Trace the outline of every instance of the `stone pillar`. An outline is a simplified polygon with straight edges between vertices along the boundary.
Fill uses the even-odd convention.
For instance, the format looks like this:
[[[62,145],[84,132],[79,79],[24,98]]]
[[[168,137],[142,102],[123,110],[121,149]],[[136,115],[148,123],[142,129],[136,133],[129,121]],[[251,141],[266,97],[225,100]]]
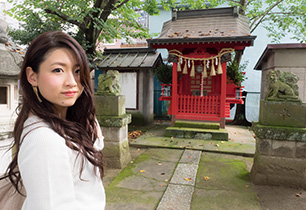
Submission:
[[[255,184],[280,186],[306,189],[306,104],[289,102],[261,101],[259,123],[253,123],[252,127],[256,137],[256,149],[253,166],[251,172],[251,176],[252,180]]]
[[[101,126],[103,137],[104,135],[104,148],[102,151],[104,158],[106,162],[106,167],[111,168],[123,168],[130,162],[131,158],[129,150],[128,133],[128,125],[131,121],[131,115],[125,113],[125,97],[121,95],[117,96],[113,96],[109,95],[107,96],[97,95],[95,96],[96,104],[96,112],[97,118]]]

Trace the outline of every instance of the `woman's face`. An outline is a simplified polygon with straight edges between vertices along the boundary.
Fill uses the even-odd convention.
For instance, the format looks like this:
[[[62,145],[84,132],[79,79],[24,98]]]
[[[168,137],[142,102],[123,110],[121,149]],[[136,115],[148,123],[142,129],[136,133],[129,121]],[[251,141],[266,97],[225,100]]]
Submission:
[[[66,116],[67,108],[73,105],[81,94],[84,89],[80,82],[80,67],[72,51],[66,48],[59,48],[47,54],[45,61],[40,64],[38,73],[37,74],[28,66],[27,71],[28,80],[32,86],[37,86],[41,95],[47,100],[53,104],[55,108],[55,112],[61,117],[65,118]]]

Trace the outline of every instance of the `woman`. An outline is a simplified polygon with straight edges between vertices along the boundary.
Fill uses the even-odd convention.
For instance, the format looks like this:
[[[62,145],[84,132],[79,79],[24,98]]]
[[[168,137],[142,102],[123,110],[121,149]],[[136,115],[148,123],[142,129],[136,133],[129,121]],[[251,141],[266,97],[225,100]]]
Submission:
[[[93,93],[90,84],[90,77],[86,54],[79,44],[67,34],[58,31],[43,33],[33,40],[26,53],[20,75],[20,85],[22,97],[21,109],[14,127],[14,144],[16,151],[8,169],[9,178],[19,192],[21,183],[26,189],[26,198],[22,210],[55,210],[59,209],[68,210],[100,210],[105,208],[105,194],[101,179],[103,174],[102,155],[100,151],[103,146],[103,138],[98,124],[95,119],[95,111]]]

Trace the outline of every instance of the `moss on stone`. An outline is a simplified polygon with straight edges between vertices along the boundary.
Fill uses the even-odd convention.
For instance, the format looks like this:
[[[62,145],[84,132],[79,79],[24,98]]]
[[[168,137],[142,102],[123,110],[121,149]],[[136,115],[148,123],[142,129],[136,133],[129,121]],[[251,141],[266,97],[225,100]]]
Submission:
[[[144,115],[139,112],[129,112],[128,110],[128,113],[132,115],[132,118],[131,125],[143,125],[145,124],[145,120]]]
[[[252,129],[257,137],[261,139],[283,140],[294,141],[306,141],[306,128],[299,128],[280,126],[274,126],[262,125],[258,123],[254,122],[252,125]]]
[[[201,138],[201,136],[203,136],[203,139],[210,140],[219,140],[228,141],[228,134],[227,130],[223,129],[216,130],[214,129],[202,129],[198,128],[174,127],[169,127],[167,128],[166,129],[165,136],[168,137],[187,138],[191,139],[197,137],[197,138]],[[210,134],[211,138],[210,139],[206,138],[208,137],[208,135],[199,135],[201,134]]]
[[[111,116],[97,115],[97,119],[100,125],[104,127],[121,127],[126,125],[130,123],[131,121],[131,115],[129,114],[124,114],[120,116]]]
[[[122,172],[118,174],[109,186],[109,187],[113,187],[115,186],[121,181],[133,175],[137,175],[133,172],[133,170],[136,166],[136,164],[138,164],[147,160],[151,157],[150,156],[146,154],[143,154],[139,156],[132,162],[134,163],[130,163],[122,170],[124,171],[120,171]]]
[[[235,206],[235,209],[261,209],[261,208],[249,177],[249,173],[246,166],[245,158],[241,157],[208,153],[203,153],[199,166],[195,188],[191,205],[191,210],[200,209],[204,206],[208,209],[227,209],[231,206]],[[211,178],[208,180],[204,180],[204,176]]]
[[[186,127],[191,128],[208,129],[218,129],[216,130],[220,129],[220,124],[218,123],[208,123],[200,122],[184,121],[175,121],[175,125],[173,126],[178,127]]]
[[[149,193],[141,191],[134,190],[121,188],[113,187],[108,187],[104,190],[106,191],[107,204],[113,203],[124,204],[130,203],[134,203],[151,204],[155,206],[156,201],[157,203],[156,197],[150,196],[148,196]]]

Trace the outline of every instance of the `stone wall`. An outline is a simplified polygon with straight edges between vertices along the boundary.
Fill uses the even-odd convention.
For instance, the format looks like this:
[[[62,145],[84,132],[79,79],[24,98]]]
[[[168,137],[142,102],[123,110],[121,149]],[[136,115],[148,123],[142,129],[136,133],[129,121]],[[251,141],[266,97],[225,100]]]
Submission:
[[[253,166],[251,172],[251,178],[255,184],[264,185],[271,185],[306,189],[306,108],[306,104],[262,101],[260,108],[260,121],[257,123],[253,123],[252,128],[256,136],[256,148]]]
[[[275,132],[275,127],[264,126],[264,127],[254,124],[253,128],[256,135],[256,150],[254,160],[254,164],[251,173],[252,180],[255,184],[281,186],[306,189],[306,129],[291,129],[290,134],[284,135],[283,128],[279,128],[279,130]],[[268,134],[272,134],[276,137],[277,135],[279,139],[275,139]],[[281,135],[286,138],[289,137],[288,140],[281,139]],[[269,135],[260,135],[260,133],[264,134],[265,133]]]

